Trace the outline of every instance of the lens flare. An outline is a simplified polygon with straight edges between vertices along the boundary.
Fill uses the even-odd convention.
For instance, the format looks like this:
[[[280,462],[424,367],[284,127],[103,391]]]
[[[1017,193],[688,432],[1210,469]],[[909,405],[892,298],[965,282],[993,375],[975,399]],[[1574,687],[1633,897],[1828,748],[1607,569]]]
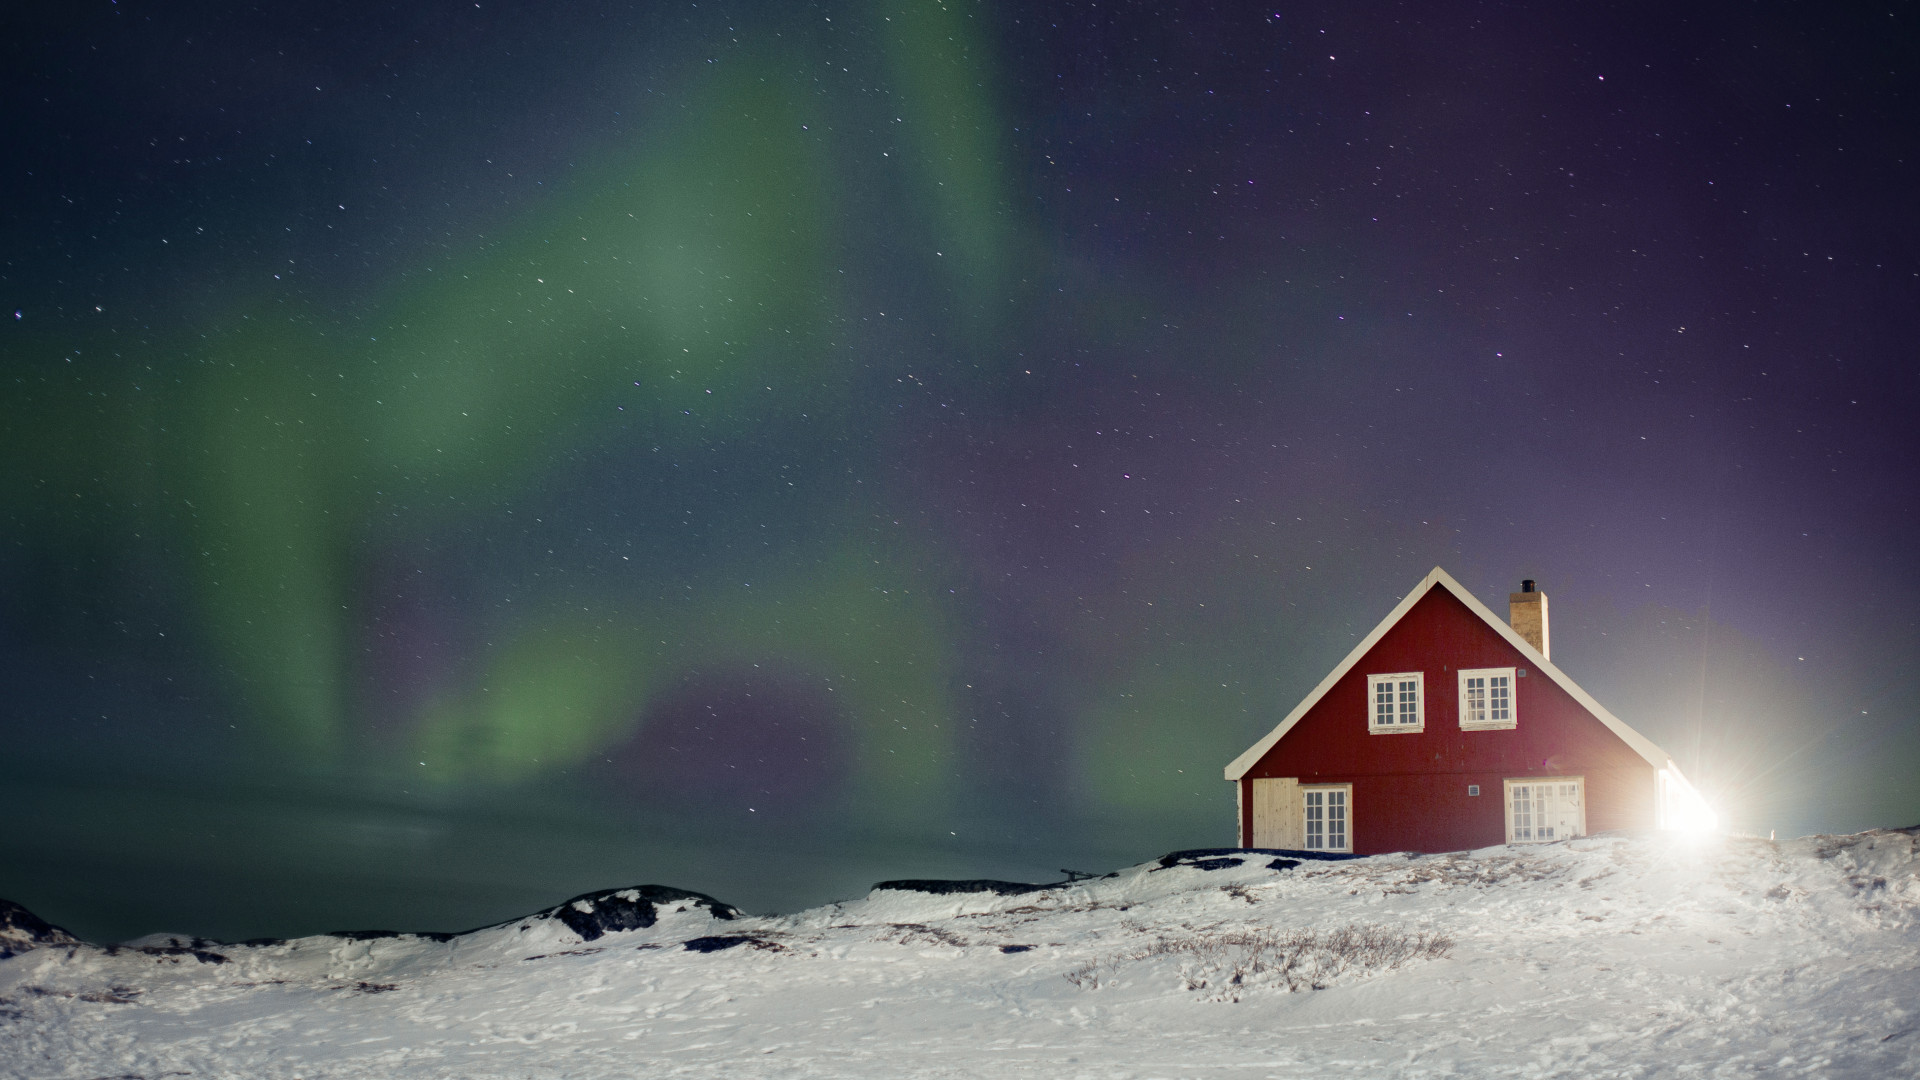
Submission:
[[[1668,767],[1659,771],[1659,824],[1662,829],[1690,833],[1711,833],[1719,830],[1719,816],[1670,761]]]

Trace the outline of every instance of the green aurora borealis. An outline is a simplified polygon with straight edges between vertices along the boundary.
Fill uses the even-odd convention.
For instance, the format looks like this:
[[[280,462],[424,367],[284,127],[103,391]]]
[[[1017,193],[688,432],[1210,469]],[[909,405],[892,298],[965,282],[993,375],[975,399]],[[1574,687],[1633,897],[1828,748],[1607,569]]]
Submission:
[[[567,59],[575,25],[539,39],[533,13],[494,16],[530,38],[511,65],[480,44],[373,48],[336,25],[338,54],[389,56],[321,125],[317,106],[257,105],[274,159],[184,197],[149,196],[133,238],[92,254],[103,285],[32,252],[13,261],[0,410],[0,504],[8,521],[6,663],[17,673],[6,808],[24,827],[0,851],[0,893],[86,932],[290,933],[350,922],[482,921],[583,889],[655,879],[761,907],[819,901],[887,875],[1011,876],[1227,841],[1233,796],[1218,769],[1266,729],[1429,567],[1442,563],[1491,599],[1527,574],[1556,594],[1556,660],[1685,763],[1742,828],[1862,826],[1915,807],[1911,788],[1881,779],[1813,801],[1780,775],[1918,758],[1912,720],[1861,733],[1916,701],[1911,674],[1861,688],[1914,641],[1911,619],[1809,615],[1849,558],[1910,599],[1915,579],[1882,540],[1912,500],[1850,520],[1819,575],[1770,591],[1734,584],[1813,564],[1761,523],[1819,511],[1821,476],[1778,449],[1798,398],[1856,390],[1774,333],[1768,404],[1681,418],[1698,397],[1741,401],[1750,327],[1698,315],[1693,252],[1673,252],[1643,284],[1632,244],[1526,246],[1533,220],[1484,222],[1410,167],[1419,213],[1368,188],[1379,168],[1344,158],[1359,136],[1421,144],[1425,170],[1466,177],[1476,148],[1525,159],[1523,127],[1436,115],[1394,84],[1391,33],[1331,16],[1373,75],[1340,86],[1291,74],[1319,47],[1271,20],[1199,30],[1157,52],[1139,13],[1032,30],[1015,8],[895,0],[839,10],[761,6],[641,20]],[[422,144],[390,172],[340,132],[389,124],[376,79],[408,66],[465,71],[472,98],[425,97]],[[1497,384],[1553,404],[1510,430],[1463,424]],[[491,203],[440,195],[507,176],[500,134],[544,181]],[[1450,213],[1529,254],[1522,277],[1452,237]],[[1561,310],[1573,287],[1646,310],[1598,329]],[[1652,354],[1696,395],[1682,403],[1627,375]],[[344,141],[324,169],[288,160],[310,128]],[[1854,457],[1874,461],[1874,426],[1821,421]],[[1660,466],[1610,441],[1624,426],[1668,439]],[[1869,476],[1839,481],[1884,489],[1913,456],[1907,435]],[[208,205],[225,205],[228,241],[193,241]],[[15,223],[22,238],[83,232],[52,217]],[[1827,674],[1794,669],[1812,640],[1827,650]],[[517,98],[528,64],[546,64],[552,82]],[[544,126],[568,102],[601,119]]]
[[[368,612],[356,586],[370,552],[415,540],[463,516],[455,507],[540,484],[553,458],[607,442],[645,440],[664,463],[776,427],[786,454],[820,453],[842,440],[853,384],[847,348],[822,333],[844,305],[832,267],[846,240],[834,226],[853,210],[834,196],[824,151],[793,103],[805,90],[764,74],[798,62],[775,54],[696,74],[683,90],[688,115],[601,166],[504,238],[398,284],[360,323],[375,333],[327,332],[265,300],[242,305],[208,341],[185,346],[184,376],[143,386],[125,369],[11,389],[7,414],[34,425],[11,441],[10,477],[41,481],[7,494],[51,522],[66,518],[92,541],[160,531],[201,550],[190,560],[194,631],[223,659],[262,735],[328,764],[351,753],[358,625]],[[824,672],[882,672],[853,682],[851,712],[871,752],[902,757],[894,769],[872,759],[860,772],[875,791],[934,783],[944,740],[925,731],[907,738],[894,713],[951,722],[936,606],[916,597],[905,553],[873,546],[844,519],[827,525],[820,562],[799,575],[773,573],[749,601],[728,593],[735,577],[774,569],[751,557],[707,560],[655,545],[632,546],[625,580],[539,590],[511,614],[467,681],[410,718],[416,738],[397,755],[427,754],[436,780],[517,779],[580,761],[627,733],[660,678],[703,655],[777,655]],[[980,130],[996,126],[974,88],[952,74],[965,63],[951,12],[920,6],[910,28],[884,42],[894,66],[927,93],[914,113],[930,234],[976,291],[995,292],[1010,228]],[[140,467],[91,514],[71,514],[61,503],[134,461]],[[770,489],[755,493],[747,514],[792,512]],[[663,605],[651,590],[683,583],[700,596]],[[405,505],[408,525],[394,530],[379,518]]]

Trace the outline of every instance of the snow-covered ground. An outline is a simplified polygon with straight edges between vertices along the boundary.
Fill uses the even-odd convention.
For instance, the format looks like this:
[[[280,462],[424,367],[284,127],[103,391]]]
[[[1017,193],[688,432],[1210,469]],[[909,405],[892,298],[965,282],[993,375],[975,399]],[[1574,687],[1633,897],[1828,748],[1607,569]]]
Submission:
[[[1606,836],[1535,847],[1285,865],[1269,854],[1147,863],[1101,879],[1017,894],[876,890],[865,898],[779,917],[748,917],[673,890],[607,896],[451,939],[318,937],[243,947],[152,937],[116,950],[45,943],[0,960],[0,1074],[9,1077],[479,1078],[510,1077],[1285,1077],[1349,1073],[1404,1076],[1920,1076],[1920,829],[1774,842],[1746,837]]]

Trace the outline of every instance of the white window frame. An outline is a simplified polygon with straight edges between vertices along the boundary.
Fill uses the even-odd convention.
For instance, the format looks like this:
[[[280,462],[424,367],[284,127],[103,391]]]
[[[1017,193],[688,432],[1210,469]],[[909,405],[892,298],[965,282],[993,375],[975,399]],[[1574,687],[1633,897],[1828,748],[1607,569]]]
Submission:
[[[1302,812],[1301,850],[1349,853],[1353,851],[1353,806],[1352,783],[1301,785],[1300,793]],[[1335,804],[1340,808],[1341,844],[1334,847],[1328,826],[1332,822],[1327,813]],[[1317,808],[1321,812],[1319,840],[1320,846],[1315,846],[1314,815]],[[1337,803],[1332,800],[1329,796],[1337,796]]]
[[[1369,732],[1382,734],[1417,733],[1424,730],[1424,707],[1426,698],[1423,672],[1404,672],[1400,673],[1367,675],[1367,696],[1366,703]],[[1403,706],[1405,702],[1397,700],[1401,691],[1400,684],[1410,680],[1414,683],[1413,720],[1409,723],[1399,719],[1405,715],[1403,708],[1396,708],[1394,720],[1384,725],[1379,722],[1378,701],[1379,689],[1384,684],[1392,684],[1396,706]]]
[[[1587,834],[1584,777],[1580,776],[1508,778],[1504,782],[1506,840],[1507,844],[1531,844],[1556,842]],[[1554,835],[1543,835],[1533,819],[1544,800],[1532,799],[1525,815],[1525,836],[1520,835],[1516,828],[1516,819],[1523,816],[1516,812],[1515,787],[1533,788],[1540,787],[1557,788],[1564,785],[1572,786],[1577,812],[1574,816],[1573,832],[1561,836],[1558,829],[1553,830]]]
[[[1459,725],[1462,730],[1504,730],[1517,728],[1517,669],[1512,667],[1494,668],[1460,669],[1457,676],[1458,710]],[[1483,689],[1490,694],[1495,688],[1492,680],[1505,679],[1507,718],[1470,721],[1470,679],[1485,679],[1489,684]]]

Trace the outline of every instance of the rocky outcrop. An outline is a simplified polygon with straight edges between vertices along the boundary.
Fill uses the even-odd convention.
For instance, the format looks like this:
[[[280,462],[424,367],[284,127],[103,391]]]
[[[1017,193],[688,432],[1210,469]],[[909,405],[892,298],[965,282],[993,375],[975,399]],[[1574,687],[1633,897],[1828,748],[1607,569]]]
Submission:
[[[48,923],[17,903],[0,898],[0,959],[5,959],[35,948],[51,945],[73,945],[82,943],[74,935],[62,928]]]
[[[578,896],[557,907],[531,917],[557,919],[588,942],[607,933],[652,927],[662,908],[681,910],[703,906],[714,919],[731,920],[740,914],[736,908],[704,894],[658,885],[644,885],[627,888],[603,890]]]

